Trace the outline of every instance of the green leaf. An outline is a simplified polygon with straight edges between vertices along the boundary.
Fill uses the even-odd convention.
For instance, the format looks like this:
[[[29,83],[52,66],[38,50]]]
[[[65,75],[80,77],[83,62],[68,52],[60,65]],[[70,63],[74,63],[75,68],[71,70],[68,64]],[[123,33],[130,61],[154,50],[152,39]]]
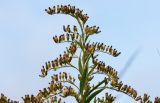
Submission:
[[[90,102],[93,98],[104,90],[104,88],[102,89],[100,89],[96,91],[87,98],[86,103],[90,103]]]
[[[82,67],[81,56],[81,52],[80,54],[78,62],[79,70],[79,71],[82,76],[83,69]]]
[[[89,91],[87,95],[88,95],[98,88],[98,87],[104,83],[105,83],[106,79],[106,77],[104,80],[100,82],[93,88]]]
[[[86,36],[85,41],[86,42],[89,36]]]
[[[89,77],[90,75],[94,70],[96,66],[97,65],[93,65],[91,68],[91,69],[88,74]]]
[[[85,86],[86,81],[87,77],[88,69],[89,62],[91,55],[89,55],[88,54],[87,59],[85,63],[85,65],[83,69],[84,69],[82,74],[82,78],[80,82],[80,92],[82,93]]]

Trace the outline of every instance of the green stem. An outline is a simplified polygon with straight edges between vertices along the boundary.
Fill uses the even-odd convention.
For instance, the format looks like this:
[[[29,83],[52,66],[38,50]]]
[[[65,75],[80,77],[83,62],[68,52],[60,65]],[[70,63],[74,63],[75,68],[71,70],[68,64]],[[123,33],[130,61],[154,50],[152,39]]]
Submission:
[[[80,20],[78,20],[80,19],[76,17],[77,20],[81,30],[82,36],[82,44],[84,41],[84,33],[83,28],[84,30],[84,24],[81,24]]]
[[[69,63],[70,67],[74,68],[78,71],[79,71],[78,68],[71,64],[70,65]]]
[[[79,90],[80,90],[79,87],[72,82],[70,81],[59,81],[57,82],[61,83],[59,82],[68,83],[74,86]]]
[[[81,23],[79,19],[79,18],[76,17],[77,20],[81,30],[82,36],[80,39],[81,43],[80,41],[82,48],[82,62],[81,60],[82,64],[83,70],[84,73],[85,61],[84,59],[83,59],[85,55],[85,52],[83,48],[84,48],[84,39],[85,41],[84,37],[84,33],[83,28],[84,30],[84,24]],[[85,103],[85,99],[84,94],[86,93],[83,93],[83,92],[85,88],[84,87],[81,93],[80,91],[81,97],[80,103]],[[80,80],[80,82],[84,82],[85,81]],[[83,74],[83,73],[82,72],[82,74]],[[86,76],[86,78],[87,78],[87,77]],[[80,84],[81,84],[82,83],[80,83]]]

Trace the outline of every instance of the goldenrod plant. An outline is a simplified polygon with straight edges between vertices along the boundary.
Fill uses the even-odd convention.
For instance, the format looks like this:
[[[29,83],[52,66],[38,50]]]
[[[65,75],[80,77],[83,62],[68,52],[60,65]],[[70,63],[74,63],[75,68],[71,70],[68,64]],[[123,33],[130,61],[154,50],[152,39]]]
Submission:
[[[73,97],[77,103],[112,103],[117,99],[113,95],[106,92],[106,89],[111,90],[123,93],[135,100],[136,102],[145,103],[153,103],[148,99],[151,97],[147,94],[140,96],[137,91],[130,86],[125,84],[119,80],[118,73],[116,70],[109,65],[106,65],[104,61],[98,60],[98,53],[102,52],[110,55],[114,57],[118,57],[122,52],[119,52],[111,46],[108,46],[103,43],[97,42],[91,42],[89,38],[93,35],[99,34],[101,32],[98,26],[90,26],[86,24],[89,17],[88,15],[83,13],[83,10],[70,5],[57,5],[49,8],[45,10],[49,15],[62,14],[69,15],[75,19],[76,19],[79,25],[77,26],[64,25],[63,28],[64,34],[57,36],[57,35],[52,38],[55,43],[62,43],[67,42],[71,45],[64,51],[64,53],[59,55],[56,59],[46,62],[44,66],[42,66],[40,77],[44,78],[48,75],[50,70],[57,71],[63,68],[68,68],[71,72],[74,68],[77,72],[77,77],[73,77],[72,75],[67,72],[60,72],[51,76],[51,81],[48,87],[38,91],[40,92],[36,95],[26,95],[22,98],[25,103],[65,103],[65,98],[69,97]],[[12,101],[3,95],[1,95],[0,99],[0,103],[17,103],[16,101]],[[97,74],[99,75],[103,75],[105,78],[94,83],[93,82]],[[156,97],[154,103],[160,103],[160,98]],[[73,61],[77,61],[77,65],[74,65]],[[101,93],[103,95],[98,96]],[[104,91],[105,93],[103,96]]]

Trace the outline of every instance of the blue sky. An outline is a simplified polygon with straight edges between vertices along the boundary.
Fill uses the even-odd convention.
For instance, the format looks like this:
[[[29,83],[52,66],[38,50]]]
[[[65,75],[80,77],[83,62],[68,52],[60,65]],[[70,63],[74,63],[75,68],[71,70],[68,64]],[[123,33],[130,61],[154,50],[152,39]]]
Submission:
[[[160,49],[160,12],[159,14],[160,6],[160,0],[104,0],[99,1],[87,0],[89,1],[83,0],[76,1],[74,0],[32,0],[16,0],[12,1],[6,0],[1,0],[0,5],[1,9],[0,10],[0,93],[4,93],[11,98],[18,100],[26,94],[36,93],[40,89],[47,86],[50,79],[50,75],[46,79],[42,79],[38,77],[41,67],[46,61],[51,60],[55,58],[61,53],[65,50],[65,44],[57,45],[53,43],[52,38],[55,35],[62,34],[62,25],[73,24],[77,25],[75,20],[68,16],[60,15],[50,16],[45,13],[44,9],[54,5],[63,4],[69,4],[74,5],[84,10],[90,17],[87,23],[90,25],[95,25],[99,26],[102,32],[98,36],[93,36],[92,40],[97,41],[103,42],[108,45],[112,45],[118,50],[122,52],[122,53],[119,57],[115,58],[108,56],[105,54],[101,57],[105,61],[120,72],[125,66],[128,60],[137,49],[139,52],[137,56],[128,69],[125,75],[121,79],[125,83],[133,87],[141,94],[146,93],[150,94],[152,99],[156,96],[160,96],[160,81],[160,57],[157,52],[157,49]],[[126,102],[132,100],[126,96],[122,94],[118,102]]]

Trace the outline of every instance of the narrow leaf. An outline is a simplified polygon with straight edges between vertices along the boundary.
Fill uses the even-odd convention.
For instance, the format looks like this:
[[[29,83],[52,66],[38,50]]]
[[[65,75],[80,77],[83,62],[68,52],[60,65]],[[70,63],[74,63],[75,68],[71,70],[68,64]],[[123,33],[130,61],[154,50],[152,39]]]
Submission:
[[[86,36],[85,41],[86,42],[89,36]]]
[[[91,69],[88,74],[89,77],[94,70],[96,66],[97,65],[93,65],[91,68]]]
[[[98,88],[98,87],[104,83],[105,83],[106,79],[106,77],[104,80],[100,82],[93,88],[88,92],[88,95]]]
[[[82,69],[81,55],[81,52],[80,54],[78,62],[79,70],[79,71],[82,76],[83,67]]]
[[[90,103],[91,100],[97,95],[105,89],[103,88],[104,89],[100,89],[96,91],[87,98],[86,103]]]

